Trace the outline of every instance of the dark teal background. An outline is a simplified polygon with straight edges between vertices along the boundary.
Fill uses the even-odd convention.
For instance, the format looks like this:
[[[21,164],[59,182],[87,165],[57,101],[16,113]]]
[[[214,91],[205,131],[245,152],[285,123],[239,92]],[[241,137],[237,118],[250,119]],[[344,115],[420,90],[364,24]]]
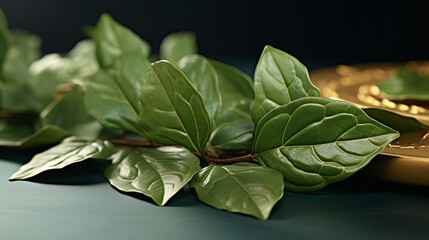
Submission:
[[[162,38],[172,31],[189,30],[196,32],[201,53],[212,58],[237,57],[246,57],[256,62],[265,45],[269,44],[288,52],[305,63],[312,61],[333,61],[337,63],[350,63],[381,61],[405,61],[415,59],[427,59],[429,55],[429,1],[409,0],[348,1],[340,0],[323,1],[311,0],[171,0],[60,0],[0,0],[0,6],[9,18],[10,27],[23,28],[42,36],[44,53],[55,52],[66,52],[79,40],[85,37],[81,26],[95,24],[101,13],[106,12],[111,14],[121,23],[129,27],[152,45],[154,52],[158,52],[158,48]]]
[[[56,171],[49,172],[29,181],[8,182],[7,178],[32,156],[24,151],[0,150],[0,239],[20,240],[29,239],[110,239],[114,240],[123,239],[225,239],[349,239],[428,239],[429,207],[428,188],[380,182],[368,178],[361,174],[321,191],[309,194],[299,194],[286,192],[284,197],[275,207],[269,220],[263,221],[250,217],[218,210],[200,203],[192,190],[186,189],[182,190],[164,207],[158,207],[151,200],[135,195],[121,194],[107,183],[102,174],[104,161],[92,160]]]

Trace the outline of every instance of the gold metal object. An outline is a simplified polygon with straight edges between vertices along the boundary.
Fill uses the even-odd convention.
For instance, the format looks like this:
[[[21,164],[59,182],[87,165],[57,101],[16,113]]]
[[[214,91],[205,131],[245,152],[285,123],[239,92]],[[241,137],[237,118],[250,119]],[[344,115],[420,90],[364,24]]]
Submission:
[[[429,74],[429,61],[422,61],[418,62],[398,63],[383,63],[365,64],[354,66],[349,66],[341,65],[334,67],[317,70],[311,72],[310,77],[313,83],[320,88],[323,97],[337,99],[350,102],[355,104],[362,108],[379,108],[391,111],[406,116],[413,117],[426,124],[429,124],[429,102],[413,101],[391,101],[383,97],[376,84],[394,76],[399,68],[406,68],[415,70],[422,74]],[[419,132],[404,133],[397,139],[387,146],[381,154],[385,156],[380,156],[374,159],[368,167],[369,172],[374,176],[387,180],[405,183],[429,186],[429,135],[427,131],[417,131]]]

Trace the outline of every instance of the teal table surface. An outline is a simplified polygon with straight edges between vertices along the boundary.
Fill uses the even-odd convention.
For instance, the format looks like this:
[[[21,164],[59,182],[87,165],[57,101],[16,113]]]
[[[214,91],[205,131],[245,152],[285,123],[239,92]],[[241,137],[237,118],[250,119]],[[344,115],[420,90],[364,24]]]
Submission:
[[[104,161],[91,160],[60,170],[48,172],[28,181],[9,182],[7,178],[33,155],[25,151],[0,150],[0,239],[22,240],[27,239],[155,239],[319,239],[428,239],[429,227],[429,199],[428,188],[380,182],[358,175],[345,182],[334,185],[325,190],[309,194],[300,194],[285,192],[284,198],[275,206],[269,220],[263,221],[250,217],[218,210],[200,203],[192,189],[183,189],[164,207],[159,207],[147,198],[132,194],[122,194],[108,184],[102,173]]]

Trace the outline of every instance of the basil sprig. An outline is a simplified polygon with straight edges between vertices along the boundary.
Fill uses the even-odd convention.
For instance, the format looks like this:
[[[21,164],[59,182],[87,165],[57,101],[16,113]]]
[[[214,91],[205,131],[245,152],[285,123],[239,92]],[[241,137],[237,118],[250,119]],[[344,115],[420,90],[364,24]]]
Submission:
[[[0,12],[0,71],[1,110],[5,118],[0,120],[0,145],[10,147],[32,147],[59,144],[36,155],[11,176],[11,180],[29,179],[41,173],[95,158],[108,160],[104,173],[112,186],[124,192],[134,192],[148,196],[158,205],[164,205],[189,182],[202,202],[219,209],[246,214],[261,219],[268,219],[275,205],[284,196],[284,190],[301,192],[319,190],[332,183],[345,180],[368,164],[385,146],[399,135],[396,131],[374,120],[354,104],[321,98],[319,90],[312,84],[305,66],[289,54],[270,46],[265,47],[256,68],[254,81],[235,67],[198,55],[195,34],[187,32],[174,33],[166,37],[161,46],[161,59],[152,63],[148,60],[151,49],[148,43],[105,13],[91,32],[91,39],[82,41],[67,55],[51,54],[38,59],[40,48],[37,36],[27,33],[10,32],[2,12]],[[390,113],[368,111],[382,122]],[[398,127],[404,118],[398,117],[389,122]],[[418,128],[425,127],[409,119]],[[139,136],[130,140],[130,133]]]

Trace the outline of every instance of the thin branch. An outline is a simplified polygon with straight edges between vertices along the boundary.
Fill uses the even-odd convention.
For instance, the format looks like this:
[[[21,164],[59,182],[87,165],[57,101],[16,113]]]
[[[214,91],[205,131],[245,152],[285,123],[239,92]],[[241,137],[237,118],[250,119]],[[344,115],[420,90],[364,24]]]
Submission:
[[[237,157],[219,158],[212,158],[208,156],[206,156],[206,159],[210,162],[217,164],[231,164],[241,162],[256,162],[256,160],[252,158],[253,157],[249,154],[247,155]],[[202,157],[201,154],[194,152],[194,154],[200,157]]]
[[[204,156],[201,154],[197,152],[193,152],[195,155],[202,159],[204,159],[210,163],[223,165],[224,164],[229,164],[241,162],[256,162],[256,160],[249,154],[237,157],[229,157],[215,158],[205,155]],[[101,139],[110,141],[110,142],[114,144],[121,145],[139,147],[158,147],[165,146],[165,145],[155,142],[150,142],[132,141],[123,139],[101,138]],[[181,146],[175,146],[178,147],[183,147]]]

